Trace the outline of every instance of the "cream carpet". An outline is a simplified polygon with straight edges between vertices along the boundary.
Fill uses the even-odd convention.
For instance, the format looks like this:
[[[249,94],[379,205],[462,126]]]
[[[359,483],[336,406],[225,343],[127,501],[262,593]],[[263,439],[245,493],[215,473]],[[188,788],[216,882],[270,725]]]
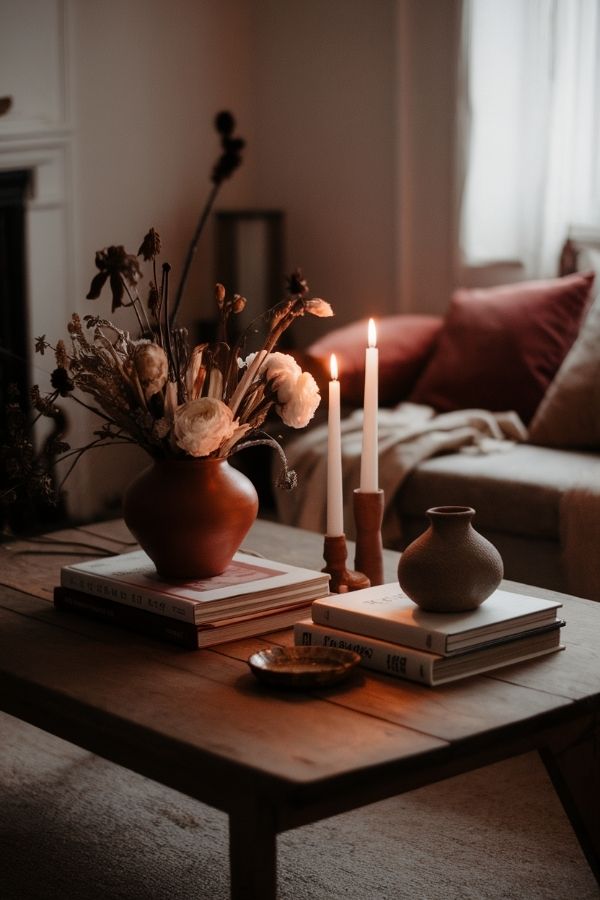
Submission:
[[[280,900],[479,900],[585,900],[599,896],[598,889],[537,755],[529,755],[281,835],[278,840]],[[0,713],[0,900],[189,900],[225,900],[228,896],[227,821],[224,815]]]

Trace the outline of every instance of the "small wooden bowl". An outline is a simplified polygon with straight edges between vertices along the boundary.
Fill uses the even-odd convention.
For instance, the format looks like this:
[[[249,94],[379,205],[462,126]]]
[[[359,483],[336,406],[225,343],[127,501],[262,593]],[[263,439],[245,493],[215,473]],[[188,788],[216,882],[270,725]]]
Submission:
[[[298,689],[324,687],[338,683],[347,677],[360,662],[361,658],[359,654],[345,649],[316,646],[296,646],[294,647],[274,647],[256,652],[249,657],[248,663],[255,676],[262,682],[271,686]]]

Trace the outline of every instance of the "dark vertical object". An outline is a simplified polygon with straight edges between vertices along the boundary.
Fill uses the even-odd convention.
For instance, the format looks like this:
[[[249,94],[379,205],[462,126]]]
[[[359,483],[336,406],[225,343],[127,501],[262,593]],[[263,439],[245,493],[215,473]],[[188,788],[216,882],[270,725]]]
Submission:
[[[26,170],[0,171],[0,444],[7,439],[7,423],[6,408],[10,384],[16,385],[20,393],[23,410],[27,407],[30,389],[29,364],[32,342],[28,329],[25,220],[26,214],[26,200],[32,174]],[[30,533],[59,523],[65,516],[63,505],[51,506],[34,497],[23,496],[9,506],[0,505],[0,533]],[[8,483],[6,469],[0,459],[0,496]]]
[[[17,385],[23,397],[27,396],[29,388],[28,365],[28,345],[25,261],[25,199],[31,174],[27,171],[0,171],[0,351],[2,358],[0,369],[0,423],[4,429],[8,385],[12,383]]]
[[[216,280],[224,284],[229,294],[236,293],[246,295],[250,305],[243,316],[243,321],[234,323],[243,328],[246,323],[284,298],[285,294],[284,250],[284,213],[277,210],[228,210],[216,212],[216,251],[215,268]],[[241,283],[242,275],[239,269],[239,261],[246,249],[244,245],[244,224],[252,222],[262,224],[263,234],[264,258],[258,261],[258,265],[262,271],[262,280],[265,287],[263,297],[247,296],[248,286]],[[291,347],[287,332],[278,344],[280,348]]]
[[[284,212],[276,210],[226,210],[215,213],[216,229],[215,279],[223,284],[229,296],[236,293],[246,296],[248,304],[244,312],[230,320],[230,339],[235,340],[249,323],[286,297],[284,250]],[[235,455],[230,461],[253,481],[259,495],[261,515],[274,508],[271,470],[273,450],[264,446],[255,446]],[[278,344],[279,351],[292,347],[289,331],[284,333]],[[247,348],[243,348],[242,353],[258,349],[261,340],[251,338]],[[256,322],[256,329],[262,337],[268,332],[268,323]],[[254,273],[256,284],[243,283],[245,276],[252,280]],[[208,334],[207,323],[201,323],[202,332]],[[252,254],[259,254],[258,260]]]

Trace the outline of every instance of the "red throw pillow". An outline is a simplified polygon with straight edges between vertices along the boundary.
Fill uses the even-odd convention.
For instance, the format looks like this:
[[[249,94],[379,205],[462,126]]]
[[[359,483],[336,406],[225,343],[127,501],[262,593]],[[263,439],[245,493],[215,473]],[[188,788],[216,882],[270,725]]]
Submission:
[[[420,315],[393,315],[376,319],[379,354],[379,402],[381,406],[393,406],[406,398],[431,355],[443,321],[442,316]],[[331,353],[335,353],[339,364],[342,400],[344,404],[359,407],[363,405],[365,359],[368,319],[363,319],[334,330],[318,340],[307,349],[307,353],[316,358],[329,370],[329,358]]]
[[[594,272],[548,280],[527,282],[482,289],[459,289],[454,293],[434,355],[416,384],[408,400],[432,406],[439,412],[467,408],[479,408],[494,411],[515,410],[525,423],[529,422],[576,337],[586,309],[594,279]]]

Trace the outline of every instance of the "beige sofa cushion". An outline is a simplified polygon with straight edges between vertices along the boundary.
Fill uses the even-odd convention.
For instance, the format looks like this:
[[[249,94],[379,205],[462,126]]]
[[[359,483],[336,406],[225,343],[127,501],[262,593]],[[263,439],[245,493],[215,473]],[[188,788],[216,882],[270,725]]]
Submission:
[[[562,493],[580,483],[600,484],[600,455],[532,446],[528,444],[518,444],[508,451],[483,455],[454,453],[432,458],[423,463],[409,476],[398,495],[396,505],[400,516],[422,517],[428,507],[439,505],[470,505],[477,511],[473,526],[485,530],[559,541],[559,506]]]
[[[536,444],[552,447],[587,449],[600,449],[600,291],[583,324],[579,335],[550,386],[530,425],[530,440]]]

